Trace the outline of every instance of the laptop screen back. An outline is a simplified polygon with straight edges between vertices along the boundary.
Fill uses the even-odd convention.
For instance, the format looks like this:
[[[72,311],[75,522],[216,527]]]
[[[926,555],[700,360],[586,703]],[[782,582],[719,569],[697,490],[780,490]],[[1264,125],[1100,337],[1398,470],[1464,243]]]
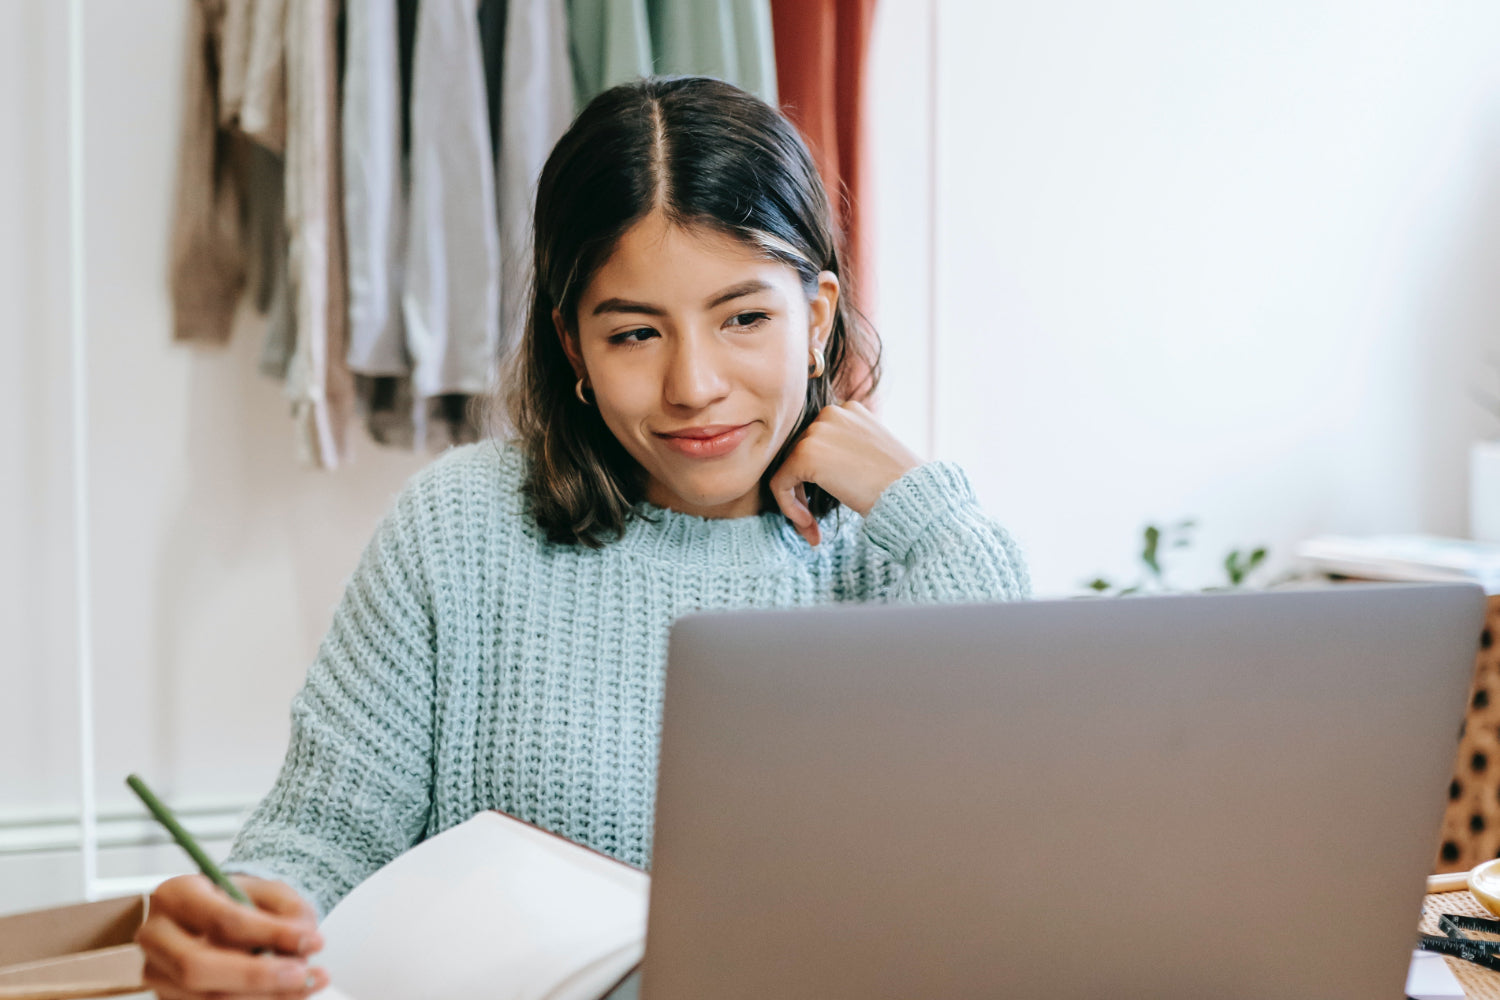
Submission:
[[[1041,997],[1360,998],[1400,995],[1436,837],[1482,618],[1483,594],[1468,585],[1425,585],[940,607],[865,606],[693,616],[673,628],[668,664],[650,918],[642,994],[645,1000]]]

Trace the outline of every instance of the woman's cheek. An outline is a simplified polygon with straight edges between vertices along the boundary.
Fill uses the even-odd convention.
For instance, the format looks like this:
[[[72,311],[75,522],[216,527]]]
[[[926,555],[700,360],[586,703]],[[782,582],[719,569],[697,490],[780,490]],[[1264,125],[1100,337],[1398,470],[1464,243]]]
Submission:
[[[635,359],[616,357],[605,359],[593,378],[596,397],[600,401],[601,411],[607,410],[627,421],[639,419],[653,398],[652,387],[660,387],[660,377],[648,366]]]
[[[759,393],[766,396],[783,396],[792,391],[800,398],[804,388],[807,362],[806,351],[796,346],[785,328],[771,331],[759,340],[747,359],[747,364],[753,373],[747,381],[754,385]]]

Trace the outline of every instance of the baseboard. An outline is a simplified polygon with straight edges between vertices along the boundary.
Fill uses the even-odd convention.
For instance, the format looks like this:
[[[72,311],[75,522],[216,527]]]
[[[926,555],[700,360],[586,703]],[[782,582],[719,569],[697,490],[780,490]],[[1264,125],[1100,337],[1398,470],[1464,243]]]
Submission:
[[[81,835],[77,814],[55,810],[28,814],[18,813],[0,817],[0,857],[73,850],[79,847]],[[97,818],[96,831],[99,848],[148,847],[171,842],[171,837],[144,810],[101,813]],[[237,802],[182,806],[174,809],[183,826],[200,842],[232,838],[255,803]]]

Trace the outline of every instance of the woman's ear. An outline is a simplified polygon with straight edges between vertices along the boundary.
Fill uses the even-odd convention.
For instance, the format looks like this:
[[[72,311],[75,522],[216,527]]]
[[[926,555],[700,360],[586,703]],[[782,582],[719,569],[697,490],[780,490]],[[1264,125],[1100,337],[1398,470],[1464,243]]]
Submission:
[[[581,378],[585,377],[586,372],[577,336],[569,332],[564,323],[560,309],[554,308],[551,315],[553,324],[563,349],[577,377]]]
[[[820,350],[825,348],[833,326],[840,290],[838,277],[832,272],[823,270],[818,277],[818,288],[809,305],[809,348]]]

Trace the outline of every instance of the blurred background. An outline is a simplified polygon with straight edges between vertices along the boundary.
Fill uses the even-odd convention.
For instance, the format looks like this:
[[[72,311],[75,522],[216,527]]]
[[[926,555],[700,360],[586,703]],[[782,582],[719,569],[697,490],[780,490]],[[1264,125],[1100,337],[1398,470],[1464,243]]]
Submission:
[[[1194,518],[1199,528],[1173,569],[1186,586],[1211,583],[1228,548],[1267,546],[1269,574],[1288,569],[1297,542],[1325,533],[1469,533],[1469,450],[1500,432],[1500,417],[1477,398],[1500,387],[1500,6],[1486,0],[1138,1],[880,0],[873,7],[863,94],[867,309],[886,343],[883,418],[922,455],[962,462],[987,506],[1024,544],[1039,597],[1078,594],[1092,577],[1132,578],[1142,526]],[[174,343],[169,267],[192,4],[183,0],[6,0],[7,30],[0,34],[0,294],[5,354],[0,380],[0,912],[98,895],[131,877],[185,869],[175,847],[157,847],[121,781],[128,770],[144,773],[217,853],[276,772],[287,735],[287,710],[363,544],[395,494],[431,453],[378,446],[356,425],[336,470],[298,456],[286,387],[258,371],[268,319],[242,301],[226,344]],[[98,816],[97,885],[84,885],[77,814],[90,793]],[[81,731],[79,660],[91,654],[93,731]],[[95,772],[86,792],[79,773],[91,738]]]

